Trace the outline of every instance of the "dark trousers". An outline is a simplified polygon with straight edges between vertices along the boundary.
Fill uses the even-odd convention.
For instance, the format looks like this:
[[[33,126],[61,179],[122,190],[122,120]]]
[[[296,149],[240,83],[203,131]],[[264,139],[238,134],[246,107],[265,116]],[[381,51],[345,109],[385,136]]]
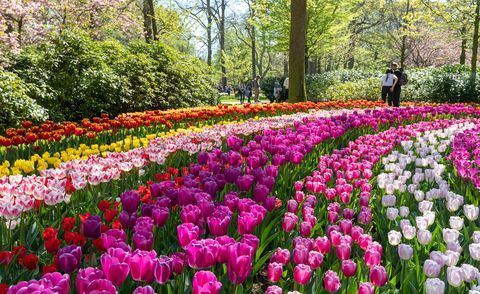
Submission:
[[[398,87],[394,89],[393,94],[393,99],[392,103],[394,107],[399,107],[400,105],[400,101],[401,87]]]
[[[393,105],[392,104],[393,98],[393,92],[389,90],[392,88],[389,86],[383,86],[381,92],[381,97],[384,103],[387,103],[387,101],[389,106]],[[388,97],[388,101],[387,99]]]
[[[239,92],[240,103],[243,104],[244,102],[245,97],[245,93],[241,92]]]

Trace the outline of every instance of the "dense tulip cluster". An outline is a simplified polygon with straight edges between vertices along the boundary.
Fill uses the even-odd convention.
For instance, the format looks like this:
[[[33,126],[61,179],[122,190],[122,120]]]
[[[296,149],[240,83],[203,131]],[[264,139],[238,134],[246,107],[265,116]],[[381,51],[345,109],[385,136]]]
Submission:
[[[416,206],[403,204],[397,212],[394,208],[399,191],[396,183],[388,195],[379,198],[381,187],[376,187],[379,162],[393,154],[395,148],[423,138],[426,145],[436,130],[444,130],[441,136],[452,139],[457,131],[475,127],[477,120],[458,118],[480,114],[475,108],[445,105],[357,111],[329,112],[322,111],[248,121],[240,124],[219,125],[197,132],[179,134],[174,137],[152,139],[147,147],[120,153],[109,153],[106,157],[94,156],[87,160],[62,163],[58,168],[44,171],[41,176],[11,176],[0,179],[0,214],[8,220],[1,224],[0,270],[22,266],[27,270],[26,277],[37,278],[24,283],[8,269],[0,287],[16,294],[29,289],[59,293],[156,293],[161,292],[226,293],[242,291],[251,292],[258,286],[268,293],[283,293],[284,289],[295,289],[307,294],[321,291],[370,293],[401,287],[390,280],[399,267],[412,263],[417,253],[414,244],[401,240],[416,236],[425,243],[429,239],[428,230],[417,236],[417,228],[404,222],[405,231],[387,234],[391,228],[378,230],[399,217],[406,218],[416,214]],[[478,207],[467,203],[466,198],[449,190],[445,207],[450,211],[464,211],[464,218],[457,214],[449,218],[440,234],[451,254],[432,251],[423,266],[428,279],[416,279],[421,286],[442,285],[440,269],[434,264],[445,259],[447,280],[451,286],[476,280],[475,263],[466,261],[459,251],[464,244],[460,234],[478,214]],[[434,184],[446,171],[434,154],[435,168],[415,177],[419,183]],[[478,232],[471,232],[474,242],[468,245],[468,257],[480,260]],[[147,169],[169,162],[169,167],[149,179]],[[417,209],[426,215],[437,207],[424,201]],[[182,151],[190,154],[177,163],[170,158]],[[418,219],[417,226],[428,227],[429,218]],[[449,141],[440,146],[439,155],[447,152]],[[390,238],[399,248],[392,254]],[[440,194],[429,185],[430,197]],[[125,181],[122,191],[112,187]],[[401,265],[390,263],[397,255]],[[44,241],[34,240],[39,231]],[[344,149],[335,149],[345,139]],[[432,149],[421,145],[421,153]],[[456,266],[455,257],[463,266]],[[425,167],[433,162],[427,158]],[[19,236],[17,241],[8,236]]]

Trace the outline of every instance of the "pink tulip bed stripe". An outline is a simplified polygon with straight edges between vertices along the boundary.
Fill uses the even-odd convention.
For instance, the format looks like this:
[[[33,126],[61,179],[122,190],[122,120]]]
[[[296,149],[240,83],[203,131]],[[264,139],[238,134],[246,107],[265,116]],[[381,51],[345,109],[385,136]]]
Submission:
[[[479,110],[461,105],[442,105],[338,112],[316,112],[250,121],[244,124],[215,126],[202,132],[152,140],[149,146],[122,153],[112,153],[104,158],[94,156],[85,161],[68,162],[39,176],[1,178],[0,183],[0,293],[137,293],[383,293],[406,292],[449,293],[475,291],[478,277],[476,220],[478,216],[478,201],[450,183],[461,180],[453,171],[455,161],[448,161],[447,156],[461,133],[476,129]],[[426,202],[419,202],[421,191]]]

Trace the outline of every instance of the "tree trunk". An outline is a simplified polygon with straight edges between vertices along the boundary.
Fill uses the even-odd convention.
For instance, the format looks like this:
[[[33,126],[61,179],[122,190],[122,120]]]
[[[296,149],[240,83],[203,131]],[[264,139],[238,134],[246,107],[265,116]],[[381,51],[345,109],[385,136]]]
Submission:
[[[306,101],[305,74],[305,52],[306,42],[307,0],[291,0],[291,19],[289,53],[289,93],[288,102],[299,102]]]
[[[472,89],[472,91],[475,87],[477,68],[478,48],[479,36],[480,14],[480,0],[476,0],[475,16],[474,23],[474,31],[472,45],[471,67],[471,77],[470,82]]]
[[[404,17],[402,20],[402,40],[401,49],[400,64],[400,68],[404,68],[404,66],[406,58],[406,46],[407,36],[405,33],[406,27]],[[407,5],[405,15],[406,16],[409,14],[410,10],[410,0],[407,0]]]
[[[225,61],[225,13],[226,5],[225,0],[221,0],[221,4],[220,29],[219,33],[220,35],[220,54],[221,52],[220,59],[221,64],[222,80],[222,86],[225,88],[227,84],[226,70]]]
[[[354,51],[356,47],[356,43],[354,39],[352,37],[351,41],[348,56],[349,54],[349,57],[347,61],[347,68],[349,69],[353,69],[355,64],[355,60]]]
[[[151,23],[152,25],[152,34],[153,38],[155,41],[158,40],[158,33],[157,24],[155,16],[155,8],[153,2],[153,0],[146,0],[149,2],[150,14],[149,13]]]
[[[287,56],[284,57],[283,66],[283,75],[285,78],[288,77],[289,72],[288,67],[288,60]]]
[[[465,35],[466,33],[466,28],[464,25],[461,29],[461,37],[462,35],[461,46],[460,63],[461,65],[465,65],[466,63],[466,56],[467,40]]]
[[[257,49],[256,48],[256,29],[254,25],[252,24],[251,27],[251,46],[252,72],[252,78],[255,79],[257,75],[256,69],[257,65],[256,54]],[[253,24],[254,23],[253,19],[254,20],[256,13],[254,5],[255,5],[254,1],[252,1],[251,5],[250,3],[251,15],[252,22]]]
[[[212,23],[213,25],[212,15],[211,0],[206,0],[207,20],[207,63],[210,67],[212,64]]]
[[[142,8],[144,27],[144,32],[145,40],[150,43],[153,38],[152,24],[152,20],[150,16],[150,12],[151,12],[149,5],[149,0],[144,0],[143,3],[143,10]]]

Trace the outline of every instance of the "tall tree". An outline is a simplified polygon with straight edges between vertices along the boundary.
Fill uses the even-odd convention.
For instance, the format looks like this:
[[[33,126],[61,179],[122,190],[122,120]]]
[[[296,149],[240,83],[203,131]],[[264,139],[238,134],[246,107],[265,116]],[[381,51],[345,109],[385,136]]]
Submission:
[[[290,10],[291,19],[289,49],[289,93],[288,102],[297,102],[306,101],[305,72],[305,52],[306,42],[307,20],[307,0],[292,0]]]
[[[474,25],[474,29],[472,45],[471,69],[471,87],[475,87],[475,83],[477,72],[477,61],[479,40],[480,12],[480,0],[476,0],[475,12]]]

